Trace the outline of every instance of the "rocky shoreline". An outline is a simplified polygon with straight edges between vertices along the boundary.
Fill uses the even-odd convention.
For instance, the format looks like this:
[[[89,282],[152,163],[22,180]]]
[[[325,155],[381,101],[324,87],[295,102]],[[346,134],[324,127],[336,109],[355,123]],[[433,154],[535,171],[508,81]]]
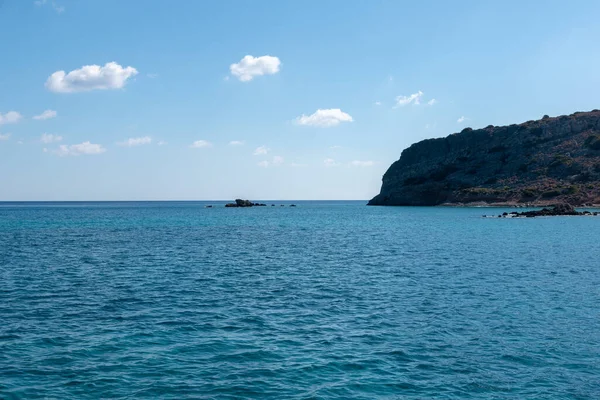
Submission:
[[[558,204],[551,208],[544,208],[540,210],[535,210],[520,212],[513,211],[509,213],[505,212],[497,216],[497,218],[530,218],[537,217],[560,216],[598,216],[600,212],[582,211],[583,212],[578,211],[572,206],[568,204]],[[495,217],[491,216],[485,215],[482,217]]]

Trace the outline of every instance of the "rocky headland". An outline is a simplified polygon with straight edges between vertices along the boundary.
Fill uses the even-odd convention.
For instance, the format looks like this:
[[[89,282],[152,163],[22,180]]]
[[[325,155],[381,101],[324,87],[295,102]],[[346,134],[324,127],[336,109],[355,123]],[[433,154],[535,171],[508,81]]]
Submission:
[[[429,139],[414,144],[403,151],[399,160],[393,163],[384,175],[381,192],[370,201],[369,205],[401,205],[422,206],[445,205],[510,205],[545,206],[564,203],[576,206],[600,205],[600,110],[555,117],[545,116],[539,120],[506,126],[490,126],[475,130],[468,128],[444,138]]]

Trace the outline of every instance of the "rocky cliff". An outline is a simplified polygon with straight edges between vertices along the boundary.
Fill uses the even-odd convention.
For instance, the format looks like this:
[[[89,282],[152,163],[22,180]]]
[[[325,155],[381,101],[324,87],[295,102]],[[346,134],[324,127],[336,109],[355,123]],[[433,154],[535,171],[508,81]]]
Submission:
[[[368,205],[438,205],[447,203],[456,204],[528,204],[543,205],[561,202],[567,202],[574,205],[600,204],[600,109],[589,112],[578,112],[567,116],[551,117],[545,116],[540,120],[499,127],[491,125],[483,129],[473,130],[469,128],[443,138],[425,140],[412,145],[403,151],[399,160],[393,163],[384,175],[381,192],[370,201]]]

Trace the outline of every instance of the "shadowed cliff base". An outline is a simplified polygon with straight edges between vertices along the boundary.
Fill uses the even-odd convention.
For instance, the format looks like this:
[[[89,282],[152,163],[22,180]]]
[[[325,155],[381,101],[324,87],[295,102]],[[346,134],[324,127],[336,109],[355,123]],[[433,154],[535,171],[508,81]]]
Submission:
[[[600,204],[600,110],[555,117],[545,116],[540,120],[500,127],[490,126],[476,130],[468,128],[444,138],[428,139],[414,144],[403,151],[399,160],[393,163],[384,175],[381,191],[367,204],[372,205],[423,206],[446,205],[519,205],[544,206],[560,203],[567,203],[576,206],[596,206]]]

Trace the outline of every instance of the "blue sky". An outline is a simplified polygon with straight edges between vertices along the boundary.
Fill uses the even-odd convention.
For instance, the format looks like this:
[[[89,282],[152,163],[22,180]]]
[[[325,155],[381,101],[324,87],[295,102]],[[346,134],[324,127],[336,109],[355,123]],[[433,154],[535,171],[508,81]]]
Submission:
[[[408,145],[425,138],[445,136],[464,128],[516,123],[532,119],[600,108],[600,3],[596,1],[501,1],[410,2],[400,1],[189,1],[45,0],[0,0],[0,37],[4,38],[0,58],[0,200],[75,200],[212,199],[367,199],[377,194],[383,173]]]

